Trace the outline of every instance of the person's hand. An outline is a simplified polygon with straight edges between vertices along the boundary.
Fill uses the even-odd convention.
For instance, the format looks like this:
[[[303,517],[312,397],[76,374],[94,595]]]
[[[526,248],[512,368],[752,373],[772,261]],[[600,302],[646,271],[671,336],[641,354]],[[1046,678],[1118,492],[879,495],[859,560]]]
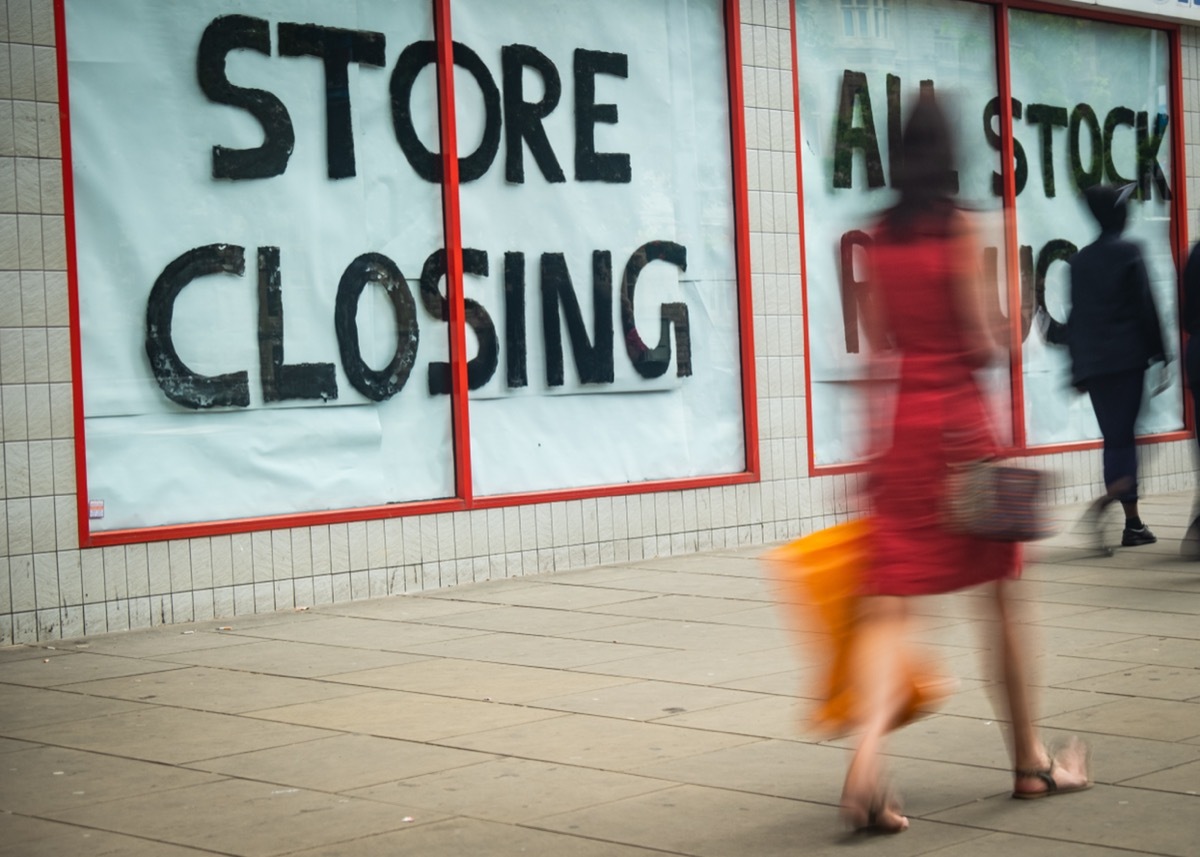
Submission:
[[[1164,392],[1170,386],[1172,379],[1172,373],[1170,369],[1170,360],[1165,360],[1160,363],[1155,364],[1152,370],[1155,374],[1152,380],[1151,393],[1151,397],[1156,396]]]
[[[1041,335],[1043,340],[1047,340],[1051,321],[1049,314],[1044,307],[1038,306],[1035,312],[1034,321]]]

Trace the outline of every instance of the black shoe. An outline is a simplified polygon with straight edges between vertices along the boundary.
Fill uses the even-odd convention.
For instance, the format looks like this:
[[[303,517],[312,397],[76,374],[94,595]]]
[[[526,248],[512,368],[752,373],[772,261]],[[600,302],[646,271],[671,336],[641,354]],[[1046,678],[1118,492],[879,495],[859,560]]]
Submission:
[[[1152,544],[1157,542],[1156,536],[1144,525],[1139,528],[1124,527],[1121,543],[1123,547],[1138,546]]]
[[[1107,540],[1105,522],[1106,514],[1114,502],[1114,497],[1102,497],[1095,501],[1089,506],[1080,522],[1080,529],[1086,536],[1093,550],[1100,556],[1111,556],[1115,553]]]
[[[1180,553],[1183,558],[1189,560],[1200,560],[1200,517],[1196,517],[1190,525],[1181,543]]]

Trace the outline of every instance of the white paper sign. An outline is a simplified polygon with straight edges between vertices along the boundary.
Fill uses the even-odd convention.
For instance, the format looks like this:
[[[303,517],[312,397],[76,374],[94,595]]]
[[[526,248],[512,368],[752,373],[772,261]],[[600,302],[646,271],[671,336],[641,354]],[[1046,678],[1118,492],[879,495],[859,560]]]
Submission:
[[[92,532],[371,506],[452,497],[455,491],[437,97],[431,5],[424,2],[305,0],[64,0],[88,493],[104,509]],[[476,494],[538,491],[738,472],[745,466],[722,3],[669,0],[588,6],[455,0],[453,13],[473,459]],[[561,183],[543,176],[548,150],[564,171]],[[523,161],[524,180],[513,180],[513,161]],[[540,88],[557,79],[557,99]]]

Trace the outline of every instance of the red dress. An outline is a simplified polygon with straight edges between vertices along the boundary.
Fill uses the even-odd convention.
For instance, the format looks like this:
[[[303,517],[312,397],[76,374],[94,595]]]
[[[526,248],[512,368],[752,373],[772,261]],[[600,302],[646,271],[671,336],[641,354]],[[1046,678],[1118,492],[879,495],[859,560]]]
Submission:
[[[952,293],[961,245],[952,237],[925,237],[903,243],[890,239],[886,227],[878,233],[871,251],[872,278],[891,339],[901,358],[890,447],[874,459],[871,477],[874,522],[873,545],[875,559],[864,583],[865,595],[914,595],[947,592],[990,580],[1017,576],[1020,565],[1019,546],[952,533],[941,525],[945,478],[949,463],[991,457],[998,449],[982,392],[977,380]]]

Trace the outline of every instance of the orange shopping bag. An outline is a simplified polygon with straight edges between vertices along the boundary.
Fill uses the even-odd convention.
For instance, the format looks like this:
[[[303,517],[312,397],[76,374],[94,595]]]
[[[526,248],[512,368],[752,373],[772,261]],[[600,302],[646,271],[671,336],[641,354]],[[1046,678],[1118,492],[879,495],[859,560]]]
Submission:
[[[821,701],[812,716],[813,727],[840,735],[852,730],[857,722],[855,690],[851,668],[851,658],[856,636],[856,614],[859,585],[870,561],[870,520],[862,517],[818,531],[768,552],[766,558],[780,588],[779,599],[794,629],[802,633],[805,644],[814,648],[816,659],[824,668],[818,680],[817,698]],[[912,659],[905,665],[908,700],[893,729],[911,721],[945,694],[945,684],[927,664]]]

